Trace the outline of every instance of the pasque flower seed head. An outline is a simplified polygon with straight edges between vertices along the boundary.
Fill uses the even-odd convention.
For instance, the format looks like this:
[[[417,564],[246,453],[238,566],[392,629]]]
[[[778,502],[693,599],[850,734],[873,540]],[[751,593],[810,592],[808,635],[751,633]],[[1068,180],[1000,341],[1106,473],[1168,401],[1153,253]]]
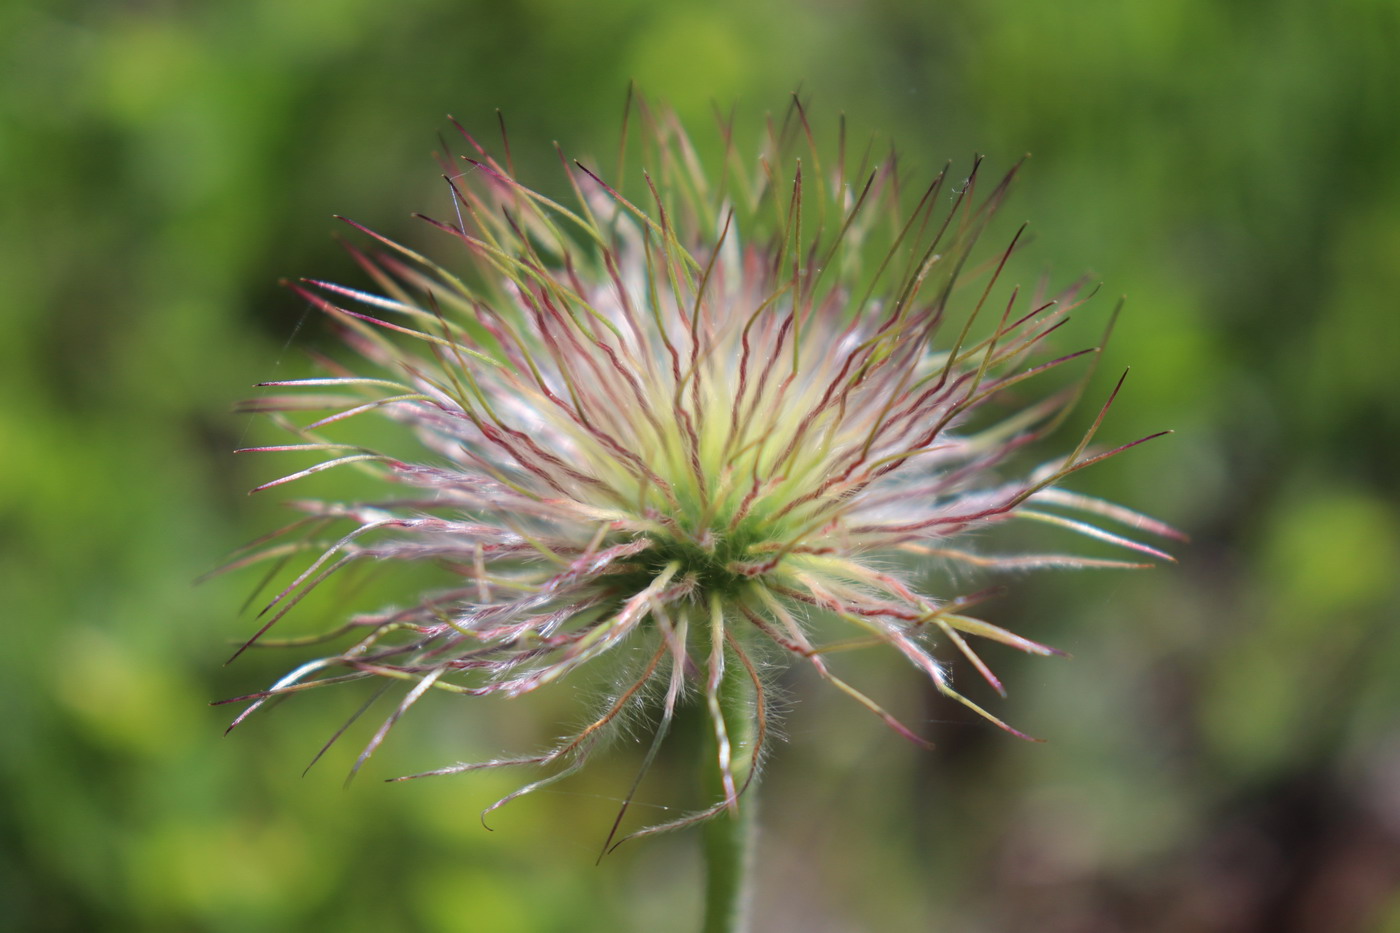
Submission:
[[[375,285],[369,290],[310,280],[295,288],[332,319],[364,366],[329,364],[325,377],[265,383],[294,391],[248,403],[282,421],[298,441],[257,451],[317,451],[323,461],[257,487],[271,488],[351,464],[383,480],[382,499],[294,502],[305,518],[256,544],[229,566],[304,554],[308,563],[267,606],[255,643],[302,598],[341,569],[368,562],[432,562],[444,575],[444,585],[404,605],[338,620],[339,646],[252,696],[240,720],[269,699],[327,684],[366,679],[403,687],[398,705],[366,746],[361,763],[404,712],[429,691],[519,696],[562,680],[605,655],[624,656],[623,674],[580,730],[541,754],[446,767],[435,774],[509,765],[538,765],[545,775],[495,805],[576,771],[629,710],[647,710],[654,756],[680,703],[695,697],[707,712],[722,793],[707,808],[642,832],[675,828],[735,807],[764,750],[771,703],[760,656],[790,655],[916,743],[925,740],[836,672],[821,640],[834,630],[893,649],[949,696],[1012,733],[1021,734],[953,689],[947,658],[961,656],[1000,693],[1001,683],[973,649],[969,635],[1043,655],[1055,651],[968,613],[976,599],[916,586],[914,571],[954,562],[981,568],[1142,566],[1134,562],[1038,553],[991,554],[970,545],[967,533],[1013,519],[1047,523],[1157,559],[1166,554],[1117,532],[1173,534],[1157,521],[1057,486],[1068,475],[1131,446],[1092,450],[1107,402],[1086,432],[1042,467],[1016,474],[1013,457],[1057,428],[1081,391],[1050,372],[1095,350],[1052,357],[1043,347],[1084,296],[1079,285],[1052,297],[1005,286],[1002,272],[1021,238],[985,252],[978,243],[1015,173],[988,185],[979,164],[914,187],[895,158],[850,158],[842,126],[833,152],[822,153],[798,101],[751,152],[722,124],[723,154],[709,172],[672,113],[636,104],[615,175],[567,160],[568,204],[544,196],[462,131],[469,153],[446,170],[454,208],[449,220],[429,222],[454,244],[454,259],[441,264],[360,227],[372,248],[351,252]],[[401,447],[380,452],[354,442],[357,421],[386,417],[412,431]],[[725,689],[740,691],[743,703],[724,704]],[[326,410],[309,423],[287,413]]]

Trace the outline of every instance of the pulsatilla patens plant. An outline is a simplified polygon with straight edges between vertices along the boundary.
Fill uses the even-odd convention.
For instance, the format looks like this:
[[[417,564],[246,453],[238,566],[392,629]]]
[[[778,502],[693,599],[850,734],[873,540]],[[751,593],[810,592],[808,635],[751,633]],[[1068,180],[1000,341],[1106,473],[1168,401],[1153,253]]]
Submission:
[[[979,165],[913,185],[894,158],[848,155],[843,127],[831,150],[819,147],[798,102],[748,149],[721,123],[722,154],[708,172],[673,114],[636,104],[614,173],[563,160],[571,197],[546,198],[462,130],[466,154],[446,167],[454,209],[436,227],[452,260],[437,262],[355,225],[369,246],[351,251],[375,285],[370,290],[311,280],[294,287],[333,321],[364,366],[328,363],[325,377],[265,383],[295,391],[258,397],[247,409],[274,413],[298,441],[257,451],[315,451],[323,461],[261,485],[261,491],[350,465],[384,481],[380,499],[294,502],[306,517],[253,546],[229,566],[304,556],[305,566],[268,605],[254,644],[306,594],[342,569],[367,562],[433,562],[444,584],[408,603],[346,618],[326,637],[336,648],[249,697],[243,717],[270,699],[335,683],[371,679],[404,692],[360,758],[375,750],[397,719],[429,691],[520,696],[561,680],[605,655],[620,660],[586,726],[541,754],[445,767],[434,775],[508,765],[540,766],[544,775],[494,806],[576,771],[625,717],[650,724],[650,762],[684,702],[707,712],[715,796],[707,808],[641,832],[670,829],[735,809],[765,750],[771,701],[764,673],[778,656],[792,656],[916,743],[926,740],[833,670],[830,648],[881,643],[918,669],[938,690],[1015,735],[1019,733],[953,689],[948,662],[960,655],[999,692],[1002,685],[973,648],[972,636],[1043,655],[1055,651],[968,613],[978,596],[938,592],[914,576],[952,563],[984,568],[1142,566],[1132,561],[1033,553],[992,554],[966,543],[969,532],[1013,520],[1047,523],[1157,559],[1167,555],[1124,535],[1171,530],[1129,510],[1057,487],[1070,474],[1134,445],[1090,447],[1106,410],[1040,468],[1016,467],[1025,449],[1057,429],[1081,388],[1051,373],[1095,349],[1056,356],[1042,348],[1083,297],[1082,288],[1028,295],[1001,280],[1021,233],[989,250],[978,245],[1015,172],[988,184]],[[407,427],[403,447],[381,452],[354,443],[354,424],[373,416]]]

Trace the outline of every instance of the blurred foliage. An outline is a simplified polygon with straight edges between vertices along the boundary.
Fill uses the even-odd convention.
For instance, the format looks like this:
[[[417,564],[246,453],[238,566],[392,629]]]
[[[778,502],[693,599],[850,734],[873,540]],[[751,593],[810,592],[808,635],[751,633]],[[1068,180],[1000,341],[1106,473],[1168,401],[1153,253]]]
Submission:
[[[268,468],[229,455],[250,428],[227,412],[252,382],[296,372],[323,334],[277,279],[304,274],[354,280],[328,215],[342,211],[398,239],[426,239],[406,214],[448,205],[430,153],[447,112],[490,137],[500,107],[527,177],[558,177],[551,139],[571,153],[610,153],[629,77],[703,128],[714,103],[756,120],[800,84],[820,125],[834,112],[897,140],[908,164],[930,168],[986,151],[994,168],[1035,153],[1009,211],[1034,219],[1033,261],[1065,281],[1090,264],[1109,294],[1130,294],[1105,367],[1134,368],[1106,430],[1121,440],[1167,426],[1179,433],[1084,475],[1078,487],[1158,514],[1194,535],[1176,568],[1019,581],[993,617],[1073,652],[1072,662],[997,656],[1013,695],[996,710],[1051,743],[1020,744],[925,696],[916,676],[876,653],[851,661],[941,743],[933,755],[906,747],[841,698],[792,678],[793,711],[765,790],[758,930],[1400,931],[1400,683],[1397,352],[1400,348],[1400,7],[1391,0],[1212,2],[817,0],[422,2],[405,6],[354,0],[18,2],[0,8],[3,337],[0,341],[0,575],[8,629],[0,664],[0,903],[13,930],[685,930],[697,904],[694,840],[684,835],[629,847],[592,866],[631,759],[505,809],[488,835],[476,812],[512,786],[510,774],[384,785],[378,778],[544,742],[574,701],[567,687],[530,704],[439,703],[405,726],[355,786],[339,790],[354,748],[337,749],[303,780],[297,771],[351,709],[326,698],[294,704],[219,741],[228,715],[206,703],[263,685],[290,664],[278,651],[220,664],[248,623],[234,612],[251,580],[189,582],[277,520],[276,502],[240,497]]]

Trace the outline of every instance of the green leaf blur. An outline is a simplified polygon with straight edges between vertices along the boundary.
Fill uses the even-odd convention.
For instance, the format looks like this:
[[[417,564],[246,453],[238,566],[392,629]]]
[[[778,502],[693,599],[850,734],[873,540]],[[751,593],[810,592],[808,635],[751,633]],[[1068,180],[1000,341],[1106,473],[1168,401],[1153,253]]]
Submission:
[[[1136,573],[1020,579],[989,618],[1073,653],[1072,661],[996,656],[1013,693],[995,712],[1050,743],[1023,745],[929,695],[916,675],[875,654],[851,660],[939,744],[926,754],[796,676],[783,745],[764,788],[756,930],[1364,931],[1400,929],[1400,512],[1400,158],[1400,6],[1389,0],[1243,2],[1066,0],[643,3],[639,0],[375,3],[359,0],[74,3],[22,0],[0,9],[0,323],[0,581],[7,638],[0,660],[0,927],[26,931],[684,931],[698,924],[698,841],[684,834],[628,846],[592,865],[636,755],[503,809],[486,833],[477,816],[521,775],[485,774],[389,785],[382,778],[545,743],[570,723],[571,687],[521,703],[436,700],[398,732],[347,791],[340,784],[358,749],[353,734],[304,778],[300,771],[360,698],[301,697],[221,738],[231,713],[208,702],[261,688],[289,667],[289,655],[266,649],[222,665],[252,623],[236,611],[257,574],[191,584],[284,513],[273,498],[242,496],[276,467],[230,453],[273,432],[230,411],[256,381],[305,375],[328,334],[278,279],[307,275],[358,283],[331,213],[343,213],[405,243],[441,245],[409,212],[451,210],[432,154],[448,113],[490,139],[502,109],[522,176],[557,185],[556,138],[570,155],[612,155],[628,79],[674,105],[703,139],[713,104],[754,121],[800,87],[815,123],[895,139],[907,165],[931,171],[983,151],[997,171],[1032,152],[1005,216],[1032,219],[1027,284],[1045,270],[1064,282],[1089,269],[1105,290],[1062,341],[1068,351],[1093,340],[1118,293],[1129,297],[1095,390],[1133,366],[1105,435],[1121,442],[1166,427],[1177,433],[1076,478],[1075,487],[1156,514],[1193,535],[1177,566]]]

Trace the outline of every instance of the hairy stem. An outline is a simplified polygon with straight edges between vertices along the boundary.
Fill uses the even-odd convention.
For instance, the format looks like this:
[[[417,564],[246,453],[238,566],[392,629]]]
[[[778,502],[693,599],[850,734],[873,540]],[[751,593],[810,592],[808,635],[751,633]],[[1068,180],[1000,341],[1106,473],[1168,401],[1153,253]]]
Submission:
[[[738,804],[706,822],[703,828],[703,842],[706,871],[704,933],[745,933],[749,930],[751,861],[756,835],[756,795],[751,787]],[[756,738],[754,718],[754,686],[744,666],[730,656],[719,689],[720,707],[732,754],[732,786],[741,789],[750,778],[751,756]],[[706,756],[705,793],[717,799],[725,794],[725,782],[713,736],[710,754]]]

